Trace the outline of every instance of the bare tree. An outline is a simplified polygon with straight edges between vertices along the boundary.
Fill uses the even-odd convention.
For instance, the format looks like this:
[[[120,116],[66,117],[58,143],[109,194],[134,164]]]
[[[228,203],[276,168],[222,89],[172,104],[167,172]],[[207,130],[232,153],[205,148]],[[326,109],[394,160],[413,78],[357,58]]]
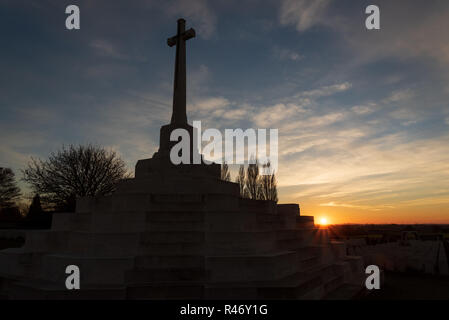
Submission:
[[[248,165],[246,177],[245,182],[245,187],[248,193],[248,195],[250,199],[259,200],[261,199],[260,176],[259,178],[259,165],[257,161],[255,163],[251,164]]]
[[[126,169],[124,161],[119,158],[115,152],[106,150],[102,148],[90,145],[84,146],[75,146],[71,145],[67,148],[63,146],[61,150],[55,153],[51,153],[47,161],[32,159],[28,166],[23,172],[23,180],[30,184],[34,192],[41,195],[41,200],[48,205],[58,210],[74,211],[77,197],[105,195],[111,194],[115,189],[118,182],[122,179],[126,177]]]
[[[225,162],[224,161],[221,167],[221,180],[226,181],[231,181],[231,177],[228,164]]]
[[[236,183],[239,184],[240,192],[240,197],[244,198],[248,198],[248,195],[246,190],[245,183],[246,178],[245,169],[243,165],[241,165],[239,169],[239,172],[237,177],[236,178]]]
[[[5,208],[10,208],[14,206],[16,202],[21,196],[20,190],[17,185],[15,179],[15,174],[11,169],[7,168],[0,168],[0,209]]]
[[[260,177],[260,182],[261,196],[262,200],[266,200],[278,202],[277,185],[277,183],[274,170],[271,170],[271,164],[268,162],[265,166],[264,164],[264,169],[265,173],[269,173]]]

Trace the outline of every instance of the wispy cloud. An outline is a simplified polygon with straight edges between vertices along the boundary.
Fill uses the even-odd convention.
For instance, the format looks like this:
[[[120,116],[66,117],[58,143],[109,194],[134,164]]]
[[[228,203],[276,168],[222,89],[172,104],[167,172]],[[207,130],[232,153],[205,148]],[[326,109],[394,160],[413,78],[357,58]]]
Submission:
[[[273,50],[275,57],[281,60],[299,61],[303,59],[305,57],[299,53],[289,49],[285,48],[281,48],[277,46],[273,49]]]
[[[352,86],[352,84],[348,82],[344,82],[346,83],[341,83],[328,86],[325,86],[318,89],[303,92],[298,95],[300,97],[305,97],[316,98],[328,96],[332,95],[336,93],[343,92],[349,90]]]
[[[331,0],[283,0],[280,9],[280,14],[279,16],[281,24],[286,25],[295,25],[298,31],[304,31],[312,27],[325,21],[324,15],[328,6],[331,2]]]
[[[197,31],[200,37],[208,39],[214,34],[216,28],[217,18],[215,14],[211,8],[209,2],[205,0],[175,0],[168,8],[168,13],[173,16],[184,17],[189,19],[191,24],[196,26]]]
[[[383,103],[388,104],[392,103],[401,102],[407,101],[413,98],[415,94],[414,93],[411,89],[403,89],[401,90],[397,90],[393,92],[392,92],[390,96],[383,100]]]
[[[352,111],[360,115],[365,115],[373,113],[375,110],[376,104],[374,103],[370,103],[366,105],[360,105],[352,107]]]
[[[128,57],[123,53],[121,52],[117,46],[110,42],[106,40],[102,39],[97,39],[92,41],[91,40],[90,46],[98,55],[117,59],[125,59]]]

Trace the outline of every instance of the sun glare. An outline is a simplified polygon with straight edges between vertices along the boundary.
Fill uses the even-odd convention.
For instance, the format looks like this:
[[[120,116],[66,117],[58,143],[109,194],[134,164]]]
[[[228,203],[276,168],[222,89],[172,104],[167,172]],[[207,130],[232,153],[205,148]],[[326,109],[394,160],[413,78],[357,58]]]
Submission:
[[[329,225],[328,224],[328,222],[327,218],[324,217],[319,220],[320,221],[320,225],[325,226]]]

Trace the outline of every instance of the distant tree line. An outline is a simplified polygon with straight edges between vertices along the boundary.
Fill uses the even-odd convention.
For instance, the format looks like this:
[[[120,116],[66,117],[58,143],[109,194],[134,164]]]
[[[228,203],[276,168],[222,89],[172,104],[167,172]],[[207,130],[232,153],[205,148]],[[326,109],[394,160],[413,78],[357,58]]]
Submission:
[[[259,164],[256,160],[254,164],[249,164],[245,171],[245,166],[240,166],[235,182],[239,185],[240,195],[243,198],[258,200],[278,201],[277,184],[275,173],[271,168],[270,162],[262,167],[270,174],[265,175],[261,175],[259,171]],[[225,181],[231,181],[231,178],[228,164],[224,163],[222,166],[221,175],[221,179]]]

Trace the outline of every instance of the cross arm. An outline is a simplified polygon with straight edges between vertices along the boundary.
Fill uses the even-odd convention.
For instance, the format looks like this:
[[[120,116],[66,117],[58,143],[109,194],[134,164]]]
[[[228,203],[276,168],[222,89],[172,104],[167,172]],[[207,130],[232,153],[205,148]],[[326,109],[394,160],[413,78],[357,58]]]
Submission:
[[[172,37],[168,39],[167,38],[167,43],[169,47],[174,47],[172,46],[176,45],[177,41],[177,36],[173,36],[175,37]]]
[[[186,41],[192,38],[196,37],[196,33],[194,29],[192,28],[191,28],[180,35],[182,37],[184,41]],[[168,39],[167,38],[167,42],[168,46],[172,47],[176,45],[177,43],[178,36],[174,36]]]
[[[196,35],[195,29],[191,28],[190,29],[184,32],[183,36],[186,41],[190,39],[195,37]]]

